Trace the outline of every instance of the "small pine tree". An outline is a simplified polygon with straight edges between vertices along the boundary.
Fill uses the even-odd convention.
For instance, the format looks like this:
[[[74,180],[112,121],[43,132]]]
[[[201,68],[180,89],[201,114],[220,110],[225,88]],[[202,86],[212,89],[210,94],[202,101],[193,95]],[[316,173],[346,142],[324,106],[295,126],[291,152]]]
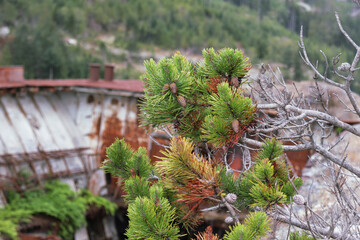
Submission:
[[[257,117],[257,108],[241,87],[250,68],[249,60],[238,50],[226,48],[217,52],[213,49],[203,50],[204,61],[193,67],[179,52],[169,59],[162,59],[157,63],[153,60],[146,61],[145,66],[147,71],[143,78],[145,89],[145,96],[141,106],[141,124],[149,128],[172,128],[175,137],[171,139],[169,148],[162,152],[163,156],[155,165],[151,165],[145,149],[141,148],[135,153],[124,140],[116,140],[107,150],[107,159],[104,164],[103,168],[124,182],[130,222],[127,232],[128,239],[180,239],[180,227],[193,230],[201,221],[200,210],[205,206],[218,205],[227,207],[231,215],[225,220],[228,224],[235,223],[224,236],[225,240],[238,239],[258,239],[270,233],[270,220],[266,213],[279,204],[287,204],[296,191],[293,186],[298,187],[302,184],[300,177],[290,180],[284,160],[281,144],[274,139],[265,142],[262,149],[253,160],[252,167],[238,176],[232,174],[225,160],[225,156],[228,149],[238,143],[243,135],[256,127]],[[197,234],[197,239],[219,239],[209,227],[204,233]],[[241,209],[248,209],[251,213],[242,225],[239,221],[237,214]]]

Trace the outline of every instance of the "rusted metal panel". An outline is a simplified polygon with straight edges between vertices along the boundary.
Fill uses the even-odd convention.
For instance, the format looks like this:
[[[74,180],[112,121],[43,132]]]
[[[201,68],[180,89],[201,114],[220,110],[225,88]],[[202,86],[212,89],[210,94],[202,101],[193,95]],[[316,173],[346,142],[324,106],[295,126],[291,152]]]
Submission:
[[[101,116],[99,142],[97,151],[98,150],[100,157],[100,161],[106,158],[106,148],[114,142],[116,138],[120,138],[120,139],[124,136],[125,132],[126,120],[128,113],[128,98],[122,97],[112,97],[110,98],[104,98],[104,107]],[[118,101],[119,105],[117,104],[111,104]]]
[[[76,125],[81,133],[88,146],[95,152],[97,152],[99,141],[98,143],[100,133],[101,115],[103,108],[103,100],[104,96],[102,95],[91,94],[83,93],[77,93],[76,95],[70,96],[77,99],[78,103],[78,109],[76,113],[75,120]]]

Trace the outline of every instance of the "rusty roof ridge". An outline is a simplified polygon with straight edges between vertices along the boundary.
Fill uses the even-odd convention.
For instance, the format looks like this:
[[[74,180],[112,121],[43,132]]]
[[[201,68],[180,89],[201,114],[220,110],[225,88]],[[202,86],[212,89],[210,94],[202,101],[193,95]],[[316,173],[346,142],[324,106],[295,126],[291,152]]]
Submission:
[[[14,88],[18,88],[45,87],[83,87],[103,89],[107,89],[128,91],[140,93],[143,93],[144,89],[143,84],[141,80],[122,80],[104,81],[106,80],[91,81],[87,79],[68,79],[48,80],[44,79],[42,80],[28,79],[28,80],[13,82],[0,82],[0,89]]]
[[[131,97],[135,97],[139,98],[144,96],[144,93],[128,91],[127,90],[109,89],[90,88],[88,86],[87,88],[75,86],[74,87],[70,87],[70,91],[71,90],[78,92],[88,93],[99,94],[111,95],[118,96]]]

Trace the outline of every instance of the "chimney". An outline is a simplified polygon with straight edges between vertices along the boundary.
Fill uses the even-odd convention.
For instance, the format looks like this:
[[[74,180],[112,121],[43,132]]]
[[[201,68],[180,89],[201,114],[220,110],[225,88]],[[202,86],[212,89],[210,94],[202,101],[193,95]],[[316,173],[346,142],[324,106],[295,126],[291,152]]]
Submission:
[[[113,81],[114,73],[114,66],[109,64],[106,64],[105,67],[104,80],[107,81]]]
[[[24,67],[22,66],[0,66],[0,82],[17,82],[24,81]]]
[[[99,80],[100,64],[90,64],[90,73],[89,80],[92,81],[97,81]]]

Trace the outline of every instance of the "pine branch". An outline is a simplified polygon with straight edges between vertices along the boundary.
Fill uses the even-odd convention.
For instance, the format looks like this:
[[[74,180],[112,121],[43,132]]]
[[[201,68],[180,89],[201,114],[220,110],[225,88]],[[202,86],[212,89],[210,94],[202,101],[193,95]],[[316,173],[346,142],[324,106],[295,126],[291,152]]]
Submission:
[[[233,226],[230,227],[230,231],[224,236],[224,240],[237,240],[241,239],[248,240],[257,240],[261,238],[261,237],[265,237],[270,231],[270,221],[267,217],[265,213],[261,212],[252,212],[247,218],[244,223],[245,224],[237,224]]]
[[[129,205],[128,209],[129,223],[129,227],[126,233],[129,239],[165,239],[178,240],[181,235],[178,233],[180,232],[179,227],[175,225],[175,210],[170,204],[167,199],[161,197],[159,198],[148,198],[137,198],[134,202]]]

